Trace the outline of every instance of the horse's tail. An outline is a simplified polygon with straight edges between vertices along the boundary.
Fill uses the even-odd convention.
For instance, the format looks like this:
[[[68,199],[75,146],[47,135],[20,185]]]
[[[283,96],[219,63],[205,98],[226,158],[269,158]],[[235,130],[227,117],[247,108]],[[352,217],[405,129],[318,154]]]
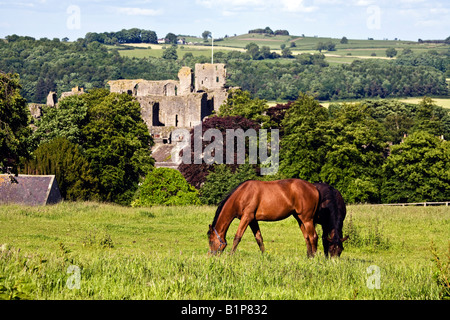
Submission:
[[[224,206],[227,201],[236,190],[243,184],[250,180],[247,180],[240,183],[228,193],[224,199],[220,202],[216,211],[215,215],[212,225],[213,229],[214,228],[218,218]]]

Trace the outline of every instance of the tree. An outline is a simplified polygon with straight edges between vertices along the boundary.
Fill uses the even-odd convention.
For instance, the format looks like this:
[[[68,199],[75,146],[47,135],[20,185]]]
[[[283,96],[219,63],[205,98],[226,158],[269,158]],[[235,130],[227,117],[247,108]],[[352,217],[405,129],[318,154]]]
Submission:
[[[384,178],[382,190],[382,200],[387,203],[398,202],[447,201],[450,197],[450,143],[440,139],[427,132],[421,131],[417,131],[406,138],[402,144],[392,146],[390,155],[383,166],[383,174]]]
[[[207,118],[202,122],[201,129],[202,138],[208,129],[218,129],[222,133],[223,149],[222,163],[226,163],[227,144],[226,143],[226,129],[242,129],[244,132],[249,129],[254,129],[257,134],[261,126],[257,123],[241,116],[232,116],[218,117],[216,116]],[[184,163],[180,164],[179,169],[188,182],[196,188],[199,189],[205,181],[206,178],[215,168],[213,164],[206,164],[203,160],[201,164],[186,164]],[[236,145],[231,152],[233,159],[233,164],[227,164],[227,165],[233,173],[242,164],[237,164],[237,151]],[[194,143],[195,139],[194,134],[194,128],[190,130],[191,140],[190,150],[191,154],[191,159],[195,159],[194,148]],[[210,142],[204,141],[202,143],[202,152]],[[249,155],[248,144],[246,146],[245,154]]]
[[[282,57],[285,58],[290,58],[294,57],[292,55],[292,50],[291,52],[290,48],[286,47],[282,50]]]
[[[218,115],[221,117],[232,116],[241,116],[247,119],[253,120],[258,123],[266,123],[269,119],[268,115],[264,115],[268,108],[267,101],[256,98],[257,99],[252,99],[250,94],[248,91],[244,91],[240,89],[231,89],[228,93],[228,97],[224,104],[220,106]]]
[[[144,181],[138,190],[132,203],[132,207],[137,207],[159,205],[199,205],[198,191],[188,183],[180,172],[176,170],[168,168],[156,168],[147,174]]]
[[[367,100],[362,102],[367,108],[368,114],[385,127],[386,137],[387,141],[397,144],[401,142],[405,134],[410,133],[413,125],[416,109],[416,105],[404,103],[396,100],[383,100],[378,99],[374,100]]]
[[[252,42],[248,44],[247,44],[245,48],[246,49],[248,54],[252,57],[253,60],[257,60],[261,58],[261,55],[259,51],[259,47],[256,43]]]
[[[92,200],[97,199],[98,195],[97,184],[98,181],[93,174],[88,161],[82,153],[82,148],[78,145],[71,142],[67,139],[63,137],[59,137],[42,144],[33,152],[33,158],[27,161],[23,165],[24,169],[20,171],[26,174],[49,175],[55,175],[62,197],[67,200]]]
[[[21,87],[18,74],[6,74],[0,71],[0,171],[7,172],[11,168],[13,172],[17,172],[19,158],[23,156],[28,156],[28,138],[32,132],[29,126],[28,127],[30,114],[26,104],[26,100],[21,96],[20,91]]]
[[[331,41],[326,42],[328,43],[318,42],[316,46],[316,51],[317,49],[320,53],[323,50],[331,51],[335,51],[335,44]]]
[[[134,98],[127,94],[110,93],[106,95],[101,91],[96,93],[89,101],[88,122],[82,129],[84,142],[85,155],[89,162],[94,174],[99,180],[99,192],[102,200],[116,202],[122,204],[129,204],[139,182],[139,178],[151,170],[154,162],[150,155],[150,148],[153,142],[149,134],[148,129],[141,117],[139,104]]]
[[[76,144],[81,144],[82,134],[82,127],[86,124],[86,120],[88,108],[88,104],[82,95],[73,95],[60,100],[57,107],[47,107],[43,109],[43,114],[40,121],[37,122],[37,128],[33,135],[33,140],[36,145],[49,141],[57,137],[64,137]]]
[[[273,57],[270,51],[270,47],[266,46],[262,46],[260,50],[260,53],[264,60],[265,59],[269,59],[273,58]]]
[[[273,33],[276,35],[287,35],[288,37],[289,33],[288,30],[277,30]]]
[[[206,43],[208,40],[208,38],[212,37],[212,33],[210,31],[206,31],[206,30],[202,33],[202,37]]]
[[[274,33],[272,29],[271,28],[267,26],[264,30],[264,33],[269,34],[273,34]]]
[[[397,50],[394,48],[390,48],[386,49],[386,57],[391,58],[395,57],[397,54]]]
[[[270,128],[279,129],[280,138],[284,137],[284,126],[281,124],[284,119],[287,111],[291,106],[294,102],[295,101],[291,101],[285,104],[278,104],[274,106],[269,108],[266,113],[266,114],[270,119],[270,121],[268,125]]]
[[[415,115],[414,123],[412,131],[425,131],[433,135],[437,135],[438,136],[443,135],[448,139],[450,136],[450,113],[448,110],[436,105],[433,100],[429,97],[424,97],[418,106]]]
[[[176,35],[173,33],[168,33],[165,38],[168,42],[170,44],[176,44],[178,39]]]
[[[348,40],[347,37],[343,36],[345,37],[342,37],[342,39],[340,41],[341,44],[348,44]]]
[[[319,175],[326,156],[326,141],[324,133],[328,118],[328,113],[326,109],[319,105],[318,101],[312,97],[302,93],[295,102],[289,105],[282,121],[282,126],[284,129],[284,135],[281,141],[280,154],[280,170],[283,175],[290,178],[299,178],[311,181],[319,181]]]
[[[316,51],[317,49],[320,53],[322,50],[326,50],[326,44],[325,44],[322,42],[318,42],[316,46]]]
[[[175,45],[173,45],[165,49],[163,53],[162,58],[168,60],[176,60],[178,59],[177,50],[177,46]]]
[[[150,30],[141,30],[141,39],[142,43],[157,43],[157,36],[155,32]]]
[[[330,41],[326,43],[325,46],[328,52],[329,51],[336,51],[335,46],[337,45],[331,41]]]
[[[336,187],[342,194],[345,200],[350,203],[361,202],[380,202],[381,168],[384,160],[383,156],[386,150],[386,142],[385,131],[381,125],[368,114],[367,107],[359,103],[354,104],[343,104],[339,110],[336,110],[335,118],[330,119],[329,129],[325,132],[327,136],[327,152],[324,164],[321,169],[320,174],[320,180],[324,181]]]

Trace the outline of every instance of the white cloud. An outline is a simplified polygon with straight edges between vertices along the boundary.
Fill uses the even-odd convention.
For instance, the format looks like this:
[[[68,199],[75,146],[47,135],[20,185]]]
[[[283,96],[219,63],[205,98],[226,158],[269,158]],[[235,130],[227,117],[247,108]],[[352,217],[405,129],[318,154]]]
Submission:
[[[139,15],[148,16],[157,16],[163,14],[163,10],[161,9],[154,10],[154,9],[135,8],[127,7],[116,7],[115,10],[118,13],[133,16]]]
[[[315,11],[319,8],[315,6],[306,6],[303,4],[303,0],[282,0],[279,2],[281,2],[283,9],[282,8],[283,11],[294,12],[307,12],[307,13]]]
[[[269,0],[196,0],[196,4],[211,9],[215,9],[222,10],[223,15],[228,16],[235,14],[237,12],[242,12],[252,10],[252,11],[271,10],[281,9],[281,11],[294,13],[303,12],[313,12],[320,8],[316,6],[307,6],[304,4],[304,0],[281,0],[277,1]],[[338,0],[330,0],[334,2]]]
[[[372,0],[358,0],[354,1],[354,3],[356,6],[368,6],[374,3],[374,1]]]
[[[267,1],[265,0],[262,1],[258,0],[196,0],[196,4],[209,8],[216,8],[220,6],[222,7],[225,6],[230,8],[231,7],[248,7],[250,6],[255,7],[264,6]]]
[[[342,0],[314,0],[314,4],[321,5],[328,5],[341,4],[345,2]]]
[[[400,0],[401,3],[406,3],[408,4],[413,3],[418,3],[427,1],[425,0]]]

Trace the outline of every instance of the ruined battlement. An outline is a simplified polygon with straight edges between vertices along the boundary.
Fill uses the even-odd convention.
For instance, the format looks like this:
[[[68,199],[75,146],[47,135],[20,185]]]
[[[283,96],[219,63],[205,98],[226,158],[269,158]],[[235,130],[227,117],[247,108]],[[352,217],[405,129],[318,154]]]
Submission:
[[[225,64],[195,64],[195,75],[191,68],[185,66],[180,69],[178,73],[179,80],[163,80],[153,81],[141,79],[126,80],[126,79],[107,81],[111,92],[122,93],[126,93],[136,97],[141,106],[141,114],[150,131],[155,138],[169,139],[171,130],[166,130],[169,128],[180,128],[178,127],[190,128],[211,114],[215,111],[217,112],[228,96],[227,90],[225,86],[226,76],[226,71]]]

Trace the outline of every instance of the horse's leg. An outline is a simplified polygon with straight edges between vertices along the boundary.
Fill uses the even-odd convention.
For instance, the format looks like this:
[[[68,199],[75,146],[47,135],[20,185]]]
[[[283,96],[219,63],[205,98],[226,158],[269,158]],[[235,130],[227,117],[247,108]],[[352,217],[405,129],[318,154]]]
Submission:
[[[299,225],[304,237],[307,247],[307,253],[308,257],[314,257],[315,254],[317,250],[318,235],[317,234],[314,227],[313,221],[309,221],[303,222],[300,219],[297,215],[294,215]]]
[[[231,253],[234,253],[236,249],[236,248],[240,241],[247,227],[252,220],[249,216],[244,214],[241,218],[236,234],[234,239],[233,244],[231,251]]]
[[[262,253],[265,251],[262,235],[260,230],[259,225],[256,219],[250,222],[250,226],[255,237],[257,243]]]
[[[322,242],[324,250],[325,257],[328,257],[329,249],[329,242],[327,238],[329,233],[329,230],[326,228],[322,226],[323,233],[322,238]]]

